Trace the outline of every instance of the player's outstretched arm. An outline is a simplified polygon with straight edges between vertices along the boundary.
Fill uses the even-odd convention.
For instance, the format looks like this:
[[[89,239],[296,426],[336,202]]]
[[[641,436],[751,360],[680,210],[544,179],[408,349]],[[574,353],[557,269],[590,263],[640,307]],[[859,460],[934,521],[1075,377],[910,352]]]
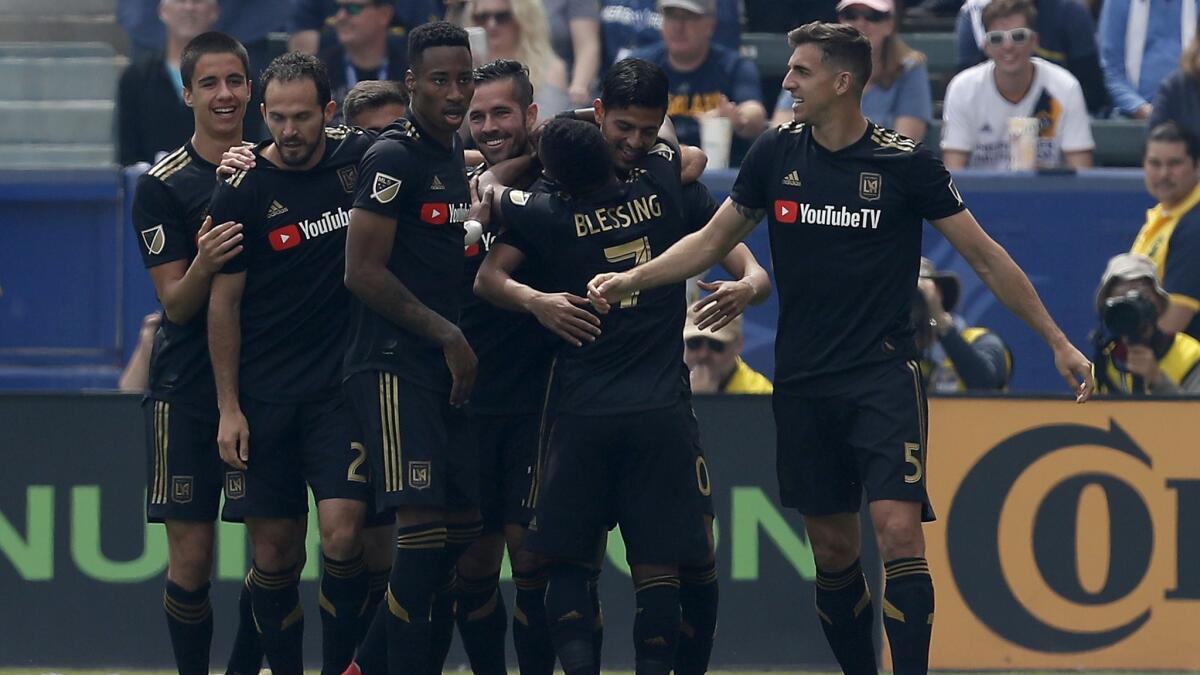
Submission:
[[[699,147],[687,145],[680,146],[681,170],[681,183],[685,185],[698,181],[701,177],[707,165],[708,157]]]
[[[214,278],[210,294],[208,314],[208,342],[217,393],[217,399],[220,416],[217,441],[221,459],[230,465],[243,471],[249,458],[249,427],[240,408],[238,383],[240,351],[240,305],[244,290],[246,272],[231,274],[219,274]]]
[[[474,385],[477,360],[465,337],[457,326],[423,304],[387,267],[388,258],[392,250],[396,227],[395,219],[359,207],[352,210],[347,233],[345,283],[348,289],[372,310],[403,329],[432,341],[441,346],[452,377],[451,405],[460,406],[467,402]]]
[[[546,328],[567,342],[578,347],[585,343],[594,341],[601,331],[599,318],[585,308],[588,304],[587,299],[568,293],[544,293],[513,279],[512,272],[520,267],[525,258],[524,253],[516,247],[498,242],[489,252],[482,264],[474,283],[474,291],[476,295],[499,307],[513,311],[530,313]]]
[[[732,248],[752,231],[766,214],[764,210],[747,208],[727,198],[710,221],[701,229],[681,239],[659,256],[626,272],[599,274],[588,283],[588,298],[597,310],[604,313],[609,310],[610,304],[637,291],[680,281],[704,272],[726,256]]]
[[[1077,402],[1082,403],[1090,397],[1095,387],[1092,364],[1073,346],[1046,310],[1035,289],[1024,273],[1005,250],[985,233],[969,211],[963,210],[954,215],[931,222],[967,261],[1000,301],[1011,311],[1034,329],[1053,350],[1057,369],[1075,393]]]

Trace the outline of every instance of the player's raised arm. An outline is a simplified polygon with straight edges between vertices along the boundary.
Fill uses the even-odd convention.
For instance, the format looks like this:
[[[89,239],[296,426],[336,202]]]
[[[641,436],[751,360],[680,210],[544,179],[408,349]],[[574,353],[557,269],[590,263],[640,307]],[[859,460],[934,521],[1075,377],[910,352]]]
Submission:
[[[1095,387],[1092,365],[1070,342],[1046,310],[1031,282],[1003,247],[996,243],[981,227],[968,210],[962,210],[954,215],[930,221],[967,261],[999,300],[1011,311],[1033,328],[1052,349],[1057,369],[1075,393],[1077,402],[1082,403],[1090,397]]]

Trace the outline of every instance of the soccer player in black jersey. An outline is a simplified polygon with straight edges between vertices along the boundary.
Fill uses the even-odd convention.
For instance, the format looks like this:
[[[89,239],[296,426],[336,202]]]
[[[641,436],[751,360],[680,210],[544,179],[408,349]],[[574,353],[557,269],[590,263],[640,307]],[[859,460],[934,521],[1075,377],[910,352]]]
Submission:
[[[405,79],[411,98],[408,116],[387,127],[362,161],[346,245],[345,283],[361,302],[352,321],[352,336],[345,360],[345,384],[371,458],[378,507],[396,509],[397,545],[382,621],[386,624],[388,672],[428,674],[431,657],[430,615],[433,595],[451,580],[458,555],[479,535],[478,479],[473,440],[464,408],[475,378],[476,356],[457,325],[463,269],[464,226],[470,204],[461,144],[455,132],[464,121],[474,88],[469,40],[464,30],[442,21],[420,26],[409,35],[410,68]]]
[[[191,140],[140,176],[133,203],[133,223],[140,251],[163,307],[163,319],[158,330],[150,366],[150,392],[145,402],[149,472],[147,519],[167,524],[169,559],[163,604],[179,673],[208,673],[213,623],[209,598],[215,520],[225,473],[216,450],[217,421],[216,400],[205,335],[205,313],[211,280],[222,264],[242,251],[242,224],[227,221],[216,226],[206,215],[215,183],[215,164],[226,147],[241,143],[243,119],[251,93],[246,48],[228,35],[209,31],[186,44],[180,63],[185,100],[195,113],[195,132]],[[256,632],[247,611],[229,667],[231,673],[257,672],[261,659]]]
[[[315,57],[294,53],[276,58],[263,73],[263,113],[272,138],[255,148],[256,168],[238,172],[218,185],[211,204],[214,220],[233,220],[245,224],[245,249],[226,263],[212,285],[209,308],[209,340],[220,415],[218,442],[222,458],[235,469],[226,474],[224,518],[246,521],[255,557],[250,580],[253,611],[269,663],[274,672],[301,673],[303,617],[298,590],[307,506],[306,484],[311,487],[318,505],[323,563],[322,587],[323,673],[339,673],[351,662],[368,583],[363,563],[360,536],[368,487],[366,460],[349,407],[341,393],[340,376],[351,299],[342,283],[345,235],[359,162],[372,140],[363,132],[345,127],[325,129],[334,112],[327,72]]]
[[[625,272],[600,274],[588,284],[589,297],[600,312],[614,308],[617,301],[704,270],[767,216],[781,307],[776,353],[775,409],[780,490],[784,505],[797,508],[803,516],[817,565],[816,602],[821,624],[845,673],[876,673],[871,633],[873,611],[859,562],[858,510],[864,488],[885,568],[884,619],[896,674],[926,673],[933,618],[933,587],[925,559],[921,522],[932,517],[926,491],[927,429],[925,397],[917,367],[913,327],[909,325],[911,290],[918,272],[923,220],[929,220],[956,247],[1003,302],[1037,331],[1053,349],[1057,368],[1082,403],[1095,387],[1090,363],[1073,347],[1049,316],[1022,270],[975,222],[942,164],[921,145],[868,121],[861,115],[860,98],[871,69],[870,42],[852,27],[811,22],[788,33],[793,50],[784,86],[793,96],[796,121],[761,135],[744,160],[731,196],[708,225],[643,266]]]

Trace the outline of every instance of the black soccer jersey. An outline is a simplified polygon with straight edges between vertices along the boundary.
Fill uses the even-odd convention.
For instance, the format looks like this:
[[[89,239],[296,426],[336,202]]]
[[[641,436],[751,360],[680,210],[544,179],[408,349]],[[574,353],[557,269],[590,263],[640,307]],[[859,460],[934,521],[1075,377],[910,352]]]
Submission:
[[[387,268],[427,307],[455,324],[459,319],[464,263],[464,226],[470,203],[461,142],[456,135],[453,149],[447,149],[422,130],[410,115],[389,125],[364,157],[353,206],[396,219],[396,232]],[[345,375],[373,369],[391,372],[415,384],[448,394],[452,380],[439,345],[404,329],[359,303],[355,310],[349,348],[346,354]]]
[[[558,193],[544,194],[507,189],[501,197],[501,211],[506,228],[500,240],[524,251],[536,264],[545,266],[551,282],[544,290],[567,291],[585,297],[587,283],[598,273],[627,270],[651,260],[692,230],[684,222],[677,149],[659,141],[631,176],[631,181],[610,186],[580,201]],[[681,375],[683,328],[686,310],[683,282],[639,292],[615,305],[610,313],[601,317],[601,334],[596,341],[578,348],[562,343],[554,376],[558,410],[565,413],[604,415],[659,408],[675,404],[684,393],[685,382]]]
[[[375,136],[359,129],[340,127],[326,129],[326,150],[320,162],[308,171],[283,170],[262,157],[261,151],[268,141],[256,148],[256,168],[238,173],[219,185],[211,201],[214,222],[233,220],[245,224],[244,251],[224,265],[222,273],[247,273],[241,306],[240,390],[258,400],[281,403],[315,401],[336,393],[340,385],[340,371],[352,298],[343,283],[345,237],[357,176],[357,166]]]
[[[911,297],[917,281],[923,221],[948,217],[965,209],[961,197],[940,160],[912,140],[870,123],[862,139],[834,153],[817,144],[807,124],[791,123],[762,134],[744,160],[730,197],[741,206],[768,211],[773,265],[781,302],[776,345],[776,387],[796,385],[807,379],[893,359],[917,359],[910,314]]]
[[[543,406],[549,370],[557,338],[551,334],[530,314],[505,310],[483,300],[474,294],[473,283],[484,258],[495,242],[500,223],[493,219],[485,229],[480,241],[464,248],[465,264],[463,282],[460,326],[476,354],[478,363],[475,387],[470,400],[473,411],[486,414],[518,414],[538,412]],[[526,263],[514,273],[514,278],[535,288],[542,288],[543,284],[533,275],[534,266]],[[487,167],[481,164],[468,170],[468,178],[482,174]],[[536,184],[522,187],[535,190]]]
[[[189,264],[197,253],[196,238],[205,216],[216,184],[216,167],[199,156],[190,142],[163,159],[138,179],[132,207],[132,223],[144,264],[147,269],[178,260]],[[206,312],[202,310],[184,325],[175,324],[164,316],[155,338],[149,373],[149,390],[152,397],[174,403],[184,403],[194,407],[194,411],[216,414],[215,391],[206,340]]]

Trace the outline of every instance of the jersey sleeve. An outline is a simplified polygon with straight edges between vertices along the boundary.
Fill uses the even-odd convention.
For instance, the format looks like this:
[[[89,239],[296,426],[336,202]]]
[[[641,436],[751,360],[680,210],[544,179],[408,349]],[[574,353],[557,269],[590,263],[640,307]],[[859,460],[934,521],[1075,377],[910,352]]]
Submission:
[[[906,172],[909,180],[909,197],[913,202],[913,209],[926,220],[930,221],[951,216],[963,211],[966,207],[950,173],[946,170],[941,160],[936,157],[923,145],[919,145]]]
[[[176,202],[163,182],[147,174],[143,174],[138,181],[132,206],[132,224],[144,265],[147,269],[178,260],[190,260],[194,255],[194,245],[192,237],[184,220],[185,210]]]
[[[218,183],[210,203],[210,212],[214,223],[222,223],[231,221],[244,224],[244,242],[251,242],[255,234],[252,230],[256,223],[250,208],[253,178],[251,172],[240,171],[229,178]],[[228,260],[221,269],[221,273],[230,274],[245,272],[250,264],[249,256],[252,246],[246,245],[239,254]]]
[[[359,167],[354,203],[354,208],[359,208],[391,218],[397,218],[400,207],[406,194],[411,188],[414,179],[413,160],[407,146],[396,140],[385,140],[374,143],[364,155]]]
[[[744,158],[730,194],[731,199],[736,203],[751,209],[765,209],[767,205],[766,187],[770,165],[775,145],[781,137],[781,129],[772,129],[759,135]]]
[[[1061,142],[1060,146],[1064,152],[1074,152],[1094,149],[1095,145],[1090,126],[1090,119],[1081,87],[1075,79],[1071,78],[1069,86],[1064,94],[1062,103],[1064,107],[1063,124]]]
[[[684,226],[687,231],[694,232],[705,226],[712,218],[718,209],[718,205],[708,189],[703,183],[697,181],[683,186]]]
[[[970,152],[975,148],[974,126],[971,113],[973,109],[972,104],[970,87],[960,74],[951,81],[947,88],[944,101],[941,146],[942,150],[951,150],[965,152]]]
[[[1163,286],[1170,295],[1173,303],[1179,304],[1193,310],[1200,310],[1200,265],[1195,264],[1200,258],[1200,213],[1194,210],[1185,215],[1170,237],[1168,251],[1163,273]]]
[[[513,188],[506,188],[500,196],[500,211],[502,226],[498,241],[521,250],[527,257],[540,257],[552,250],[553,244],[550,240],[553,228],[545,225],[549,216],[549,196],[545,194],[529,192]]]

